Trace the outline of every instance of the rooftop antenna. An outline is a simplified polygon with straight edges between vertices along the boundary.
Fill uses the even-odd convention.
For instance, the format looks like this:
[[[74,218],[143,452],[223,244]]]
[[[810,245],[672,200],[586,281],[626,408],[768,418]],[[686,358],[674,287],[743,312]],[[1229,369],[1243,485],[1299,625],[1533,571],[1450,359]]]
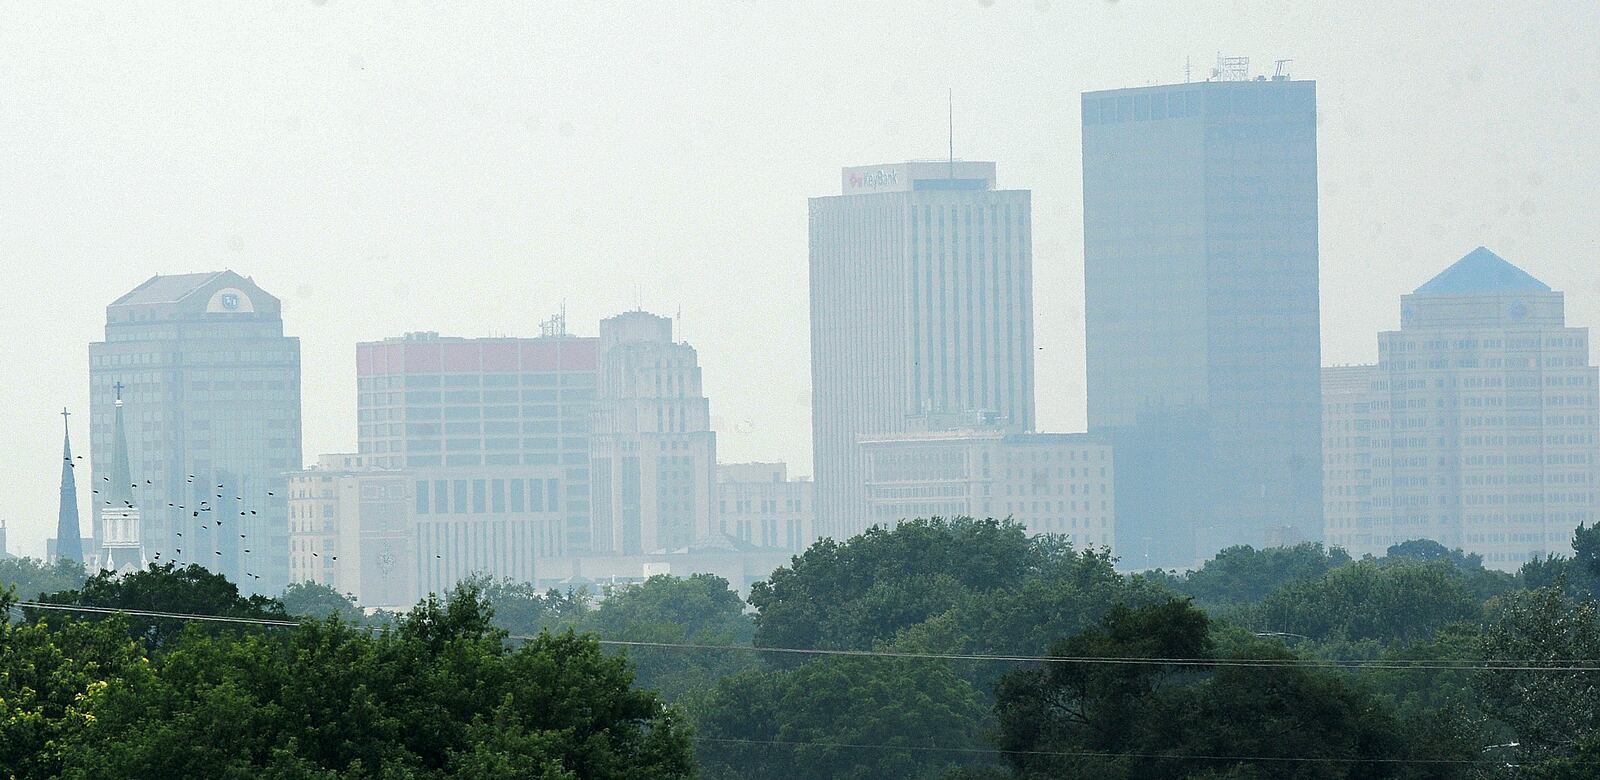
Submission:
[[[1283,80],[1289,80],[1289,75],[1286,66],[1294,60],[1291,59],[1279,59],[1275,61],[1275,71],[1272,80],[1276,81]]]
[[[949,171],[948,178],[954,179],[954,165],[953,142],[954,135],[953,126],[953,88],[947,88],[948,125],[949,127]]]
[[[1185,62],[1185,66],[1184,71],[1186,84],[1191,82],[1191,58],[1186,55]]]

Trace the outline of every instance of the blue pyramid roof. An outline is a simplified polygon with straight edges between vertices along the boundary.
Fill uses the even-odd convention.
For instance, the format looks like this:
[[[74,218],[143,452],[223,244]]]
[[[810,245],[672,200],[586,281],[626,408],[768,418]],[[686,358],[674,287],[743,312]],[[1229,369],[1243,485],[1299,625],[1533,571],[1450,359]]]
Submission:
[[[1488,293],[1548,292],[1552,288],[1481,245],[1415,290],[1415,294],[1465,294]]]

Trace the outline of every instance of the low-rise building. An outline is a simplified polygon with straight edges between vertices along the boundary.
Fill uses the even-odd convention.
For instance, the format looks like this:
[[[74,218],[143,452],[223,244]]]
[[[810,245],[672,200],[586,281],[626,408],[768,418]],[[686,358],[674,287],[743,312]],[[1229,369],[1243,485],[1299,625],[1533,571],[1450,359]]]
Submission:
[[[370,466],[364,456],[357,454],[322,455],[314,467],[288,475],[290,528],[290,574],[292,582],[312,581],[355,596],[366,607],[407,608],[415,602],[417,595],[416,531],[406,508],[411,499],[410,478],[405,472]]]
[[[1031,533],[1061,534],[1080,547],[1115,547],[1114,469],[1111,445],[1082,433],[1011,433],[980,423],[934,423],[908,432],[860,438],[859,442],[865,459],[867,499],[872,523],[889,527],[905,519],[938,516],[1009,517],[1026,526]]]
[[[814,483],[808,479],[788,479],[786,463],[753,463],[719,464],[717,468],[719,517],[723,533],[745,543],[766,549],[781,549],[800,553],[814,541]]]

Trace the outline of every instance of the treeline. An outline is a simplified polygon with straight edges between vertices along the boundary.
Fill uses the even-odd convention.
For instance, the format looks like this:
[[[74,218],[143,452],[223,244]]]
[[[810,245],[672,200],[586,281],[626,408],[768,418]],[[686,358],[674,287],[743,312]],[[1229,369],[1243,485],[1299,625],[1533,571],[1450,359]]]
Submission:
[[[543,591],[508,581],[475,580],[404,615],[363,615],[350,600],[314,584],[295,585],[278,599],[242,598],[230,583],[196,568],[157,567],[131,576],[85,578],[69,565],[0,561],[0,580],[49,602],[276,622],[307,615],[294,627],[20,609],[0,639],[0,765],[17,777],[79,776],[468,777],[938,778],[968,780],[1011,778],[1586,778],[1600,776],[1600,532],[1578,528],[1570,555],[1532,562],[1515,575],[1487,570],[1478,559],[1425,541],[1397,545],[1384,558],[1356,560],[1318,545],[1224,551],[1198,571],[1119,574],[1111,557],[1003,521],[933,518],[814,545],[742,600],[717,576],[661,577],[607,594]]]

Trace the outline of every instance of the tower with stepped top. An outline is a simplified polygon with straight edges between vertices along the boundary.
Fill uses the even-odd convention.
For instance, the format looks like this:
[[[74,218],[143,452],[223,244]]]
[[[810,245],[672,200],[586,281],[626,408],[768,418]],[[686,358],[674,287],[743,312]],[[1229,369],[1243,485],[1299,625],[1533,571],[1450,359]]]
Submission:
[[[1566,549],[1574,528],[1597,518],[1596,482],[1600,480],[1600,447],[1595,429],[1600,410],[1597,368],[1590,362],[1588,329],[1565,324],[1563,295],[1485,247],[1479,247],[1401,299],[1401,329],[1378,334],[1378,363],[1323,369],[1326,541],[1355,555],[1384,555],[1390,546],[1418,538],[1482,555],[1486,566],[1511,571],[1527,561]]]

